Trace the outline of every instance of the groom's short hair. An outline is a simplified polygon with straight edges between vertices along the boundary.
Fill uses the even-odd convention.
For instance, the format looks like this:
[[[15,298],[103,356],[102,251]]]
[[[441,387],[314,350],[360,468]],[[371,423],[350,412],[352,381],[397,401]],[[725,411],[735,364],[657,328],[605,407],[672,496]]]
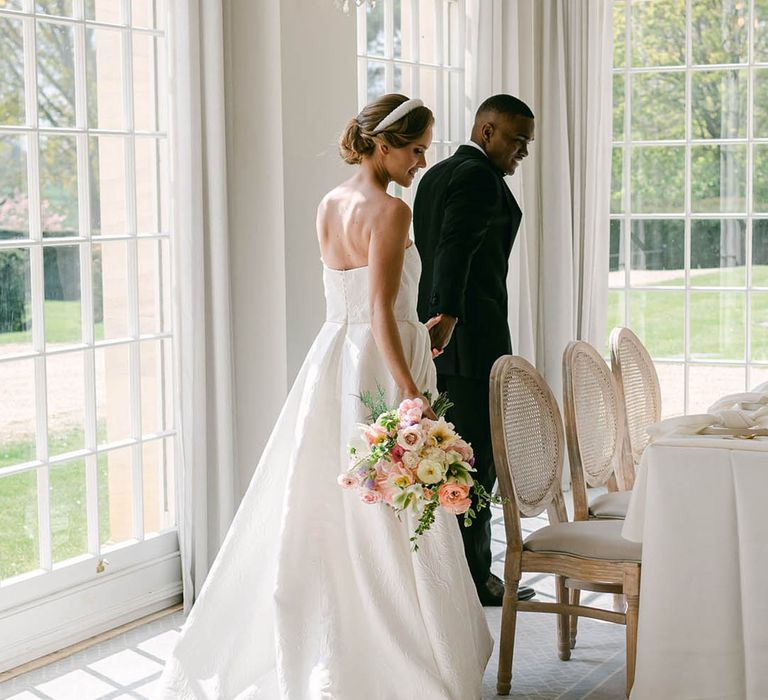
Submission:
[[[479,107],[476,113],[476,117],[481,114],[487,112],[495,112],[510,117],[521,116],[533,119],[534,115],[531,109],[521,100],[509,94],[497,94],[486,99]]]

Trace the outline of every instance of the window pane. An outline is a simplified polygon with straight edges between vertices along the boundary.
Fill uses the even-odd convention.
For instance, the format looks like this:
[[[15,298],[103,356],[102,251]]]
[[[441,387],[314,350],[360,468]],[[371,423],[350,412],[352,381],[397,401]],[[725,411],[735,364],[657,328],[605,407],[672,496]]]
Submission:
[[[90,128],[111,129],[125,129],[123,97],[122,42],[122,32],[116,30],[87,28],[86,33],[86,63],[87,83],[86,88],[88,107],[88,123]]]
[[[746,146],[691,146],[691,209],[696,212],[737,212],[746,210]]]
[[[752,285],[756,287],[768,287],[768,220],[762,219],[754,219],[753,223],[752,246]]]
[[[685,414],[684,401],[685,366],[681,364],[656,363],[655,366],[659,380],[661,390],[662,402],[662,418],[665,418]]]
[[[380,2],[373,5],[370,3],[366,3],[367,39],[367,55],[371,55],[385,57],[384,20],[384,3]]]
[[[134,128],[138,131],[155,131],[157,127],[155,92],[156,83],[155,74],[156,40],[152,35],[134,34],[132,38],[133,52],[133,90]]]
[[[721,220],[692,220],[691,225],[691,286],[746,286],[746,224],[744,220],[723,219]]]
[[[159,532],[175,526],[175,486],[173,476],[173,442],[171,438],[156,440],[146,443],[143,448],[144,534]]]
[[[630,291],[630,315],[629,324],[636,334],[644,339],[644,343],[653,358],[682,358],[684,354],[684,307],[685,299],[683,291]]]
[[[39,568],[37,494],[37,475],[36,470],[0,477],[0,531],[3,535],[0,539],[0,580],[31,571]]]
[[[682,139],[685,135],[685,75],[681,73],[665,73],[640,73],[631,76],[632,94],[632,139],[637,140],[661,140]]]
[[[72,0],[36,0],[35,4],[35,8],[38,13],[42,13],[59,16],[71,16],[73,4]]]
[[[637,67],[644,66],[664,66],[681,65],[685,63],[686,30],[685,25],[685,0],[632,0],[631,5],[631,25],[632,65]]]
[[[625,221],[614,219],[610,223],[609,262],[609,287],[619,287],[624,286],[625,254]]]
[[[768,361],[768,292],[753,292],[751,298],[751,360],[766,362]]]
[[[692,93],[692,137],[701,139],[746,138],[747,114],[747,90],[748,78],[746,70],[727,70],[725,71],[699,71],[691,73]]]
[[[50,466],[50,501],[51,539],[53,562],[56,563],[88,552],[85,463],[83,459]]]
[[[160,154],[160,140],[148,137],[141,138],[137,137],[135,141],[135,152],[137,215],[137,232],[142,233],[156,233],[161,230],[159,218],[160,196],[159,188]]]
[[[132,26],[151,28],[159,28],[163,25],[161,21],[162,13],[161,3],[154,0],[132,0],[131,5]]]
[[[754,18],[753,22],[754,34],[754,61],[760,62],[764,62],[768,61],[768,0],[754,0]]]
[[[100,454],[98,458],[100,519],[100,545],[107,547],[134,538],[133,495],[133,468],[132,464],[133,448],[129,447],[113,450]]]
[[[167,240],[138,240],[138,279],[139,301],[139,322],[141,334],[151,334],[160,333],[169,329],[170,319],[170,265]]]
[[[50,344],[67,344],[80,343],[82,338],[81,325],[80,252],[76,244],[66,246],[47,246],[43,249],[45,285],[45,330],[46,342]]]
[[[632,150],[632,180],[631,184],[632,200],[632,211],[639,213],[655,213],[682,212],[684,207],[684,168],[685,148],[676,146],[635,146]]]
[[[89,138],[89,147],[91,227],[93,235],[123,235],[129,231],[126,202],[125,138],[121,136],[98,136]]]
[[[20,249],[0,249],[0,306],[0,354],[12,354],[31,351],[32,331],[31,282],[30,273],[30,250]]]
[[[750,368],[750,378],[749,387],[754,388],[768,382],[768,366],[762,365],[755,365]]]
[[[438,74],[435,69],[427,68],[421,68],[419,72],[420,84],[419,92],[421,98],[426,105],[438,105],[437,88]],[[444,115],[438,113],[437,118],[433,128],[433,139],[438,140],[443,140]]]
[[[419,25],[419,60],[423,63],[439,63],[437,21],[436,23],[437,9],[435,0],[419,0],[418,7]],[[426,104],[434,104],[434,102],[430,102],[422,95]]]
[[[768,69],[755,69],[753,73],[754,77],[753,102],[753,135],[757,138],[763,138],[768,137]]]
[[[624,122],[625,100],[625,78],[623,74],[615,74],[613,77],[613,138],[617,141],[622,141],[624,137]]]
[[[97,439],[99,445],[112,443],[133,437],[130,409],[132,398],[129,348],[126,344],[95,348],[96,394]]]
[[[36,458],[36,430],[34,390],[35,382],[34,361],[30,359],[17,360],[0,362],[0,467],[31,461]]]
[[[459,3],[448,2],[447,6],[448,14],[448,31],[446,43],[447,61],[452,67],[462,67],[464,62],[462,54],[460,50],[463,44],[463,38],[461,34],[461,27],[459,15]]]
[[[393,5],[394,35],[393,39],[394,53],[394,57],[409,60],[413,59],[411,23],[412,11],[412,0],[394,0]]]
[[[631,247],[631,261],[630,282],[632,286],[675,285],[684,286],[684,222],[680,220],[636,220],[632,222]]]
[[[77,173],[77,144],[74,136],[58,136],[41,134],[39,138],[40,147],[40,181],[42,228],[44,236],[79,235]]]
[[[112,241],[108,243],[96,244],[92,245],[92,253],[94,322],[96,326],[95,336],[97,340],[127,337],[130,333],[128,303],[129,296],[128,273],[128,250],[126,241]]]
[[[50,355],[46,358],[48,415],[48,446],[50,455],[53,456],[85,448],[84,435],[85,414],[84,357],[82,352],[69,352],[61,354]]]
[[[745,294],[737,292],[694,292],[690,293],[689,302],[690,324],[690,356],[699,359],[745,360]]]
[[[74,127],[76,110],[75,103],[74,53],[74,31],[72,26],[37,21],[37,70],[38,92],[38,115],[41,126],[60,127]]]
[[[611,213],[623,213],[624,209],[623,194],[624,196],[623,183],[623,148],[615,146],[612,151],[611,188]]]
[[[122,3],[118,0],[85,0],[85,15],[86,19],[107,23],[122,23],[122,18],[121,7]]]
[[[747,62],[748,48],[747,44],[749,3],[718,0],[697,0],[691,3],[691,20],[693,63],[698,64],[721,64]]]
[[[386,93],[385,86],[385,68],[384,64],[379,62],[369,61],[367,71],[367,88],[368,94],[367,101],[371,102]]]
[[[764,144],[755,144],[753,147],[753,210],[757,212],[768,212],[768,145]]]
[[[728,394],[745,391],[745,367],[693,365],[689,369],[689,400],[688,413],[705,413],[714,402]]]
[[[140,346],[141,362],[141,392],[142,434],[147,435],[161,432],[166,429],[166,404],[170,399],[169,386],[170,376],[168,362],[170,358],[170,345],[168,341],[158,340],[142,341]]]
[[[613,3],[613,22],[614,52],[613,65],[617,68],[624,67],[625,57],[625,34],[626,30],[625,11],[625,3],[621,0]]]
[[[29,234],[29,203],[27,191],[27,137],[23,135],[8,134],[0,136],[0,161],[3,165],[0,171],[0,240],[14,238],[26,238]],[[53,224],[48,220],[47,224]]]
[[[23,26],[23,22],[14,18],[0,17],[0,124],[4,125],[19,124],[25,124],[24,77]]]

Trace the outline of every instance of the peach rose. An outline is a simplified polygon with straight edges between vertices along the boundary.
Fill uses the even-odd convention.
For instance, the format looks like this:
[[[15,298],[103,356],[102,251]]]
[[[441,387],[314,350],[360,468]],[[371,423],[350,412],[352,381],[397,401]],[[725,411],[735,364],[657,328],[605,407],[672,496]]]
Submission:
[[[440,486],[438,490],[438,497],[441,506],[451,513],[457,515],[465,513],[471,505],[471,501],[469,497],[469,487],[463,484],[455,483],[447,483]]]

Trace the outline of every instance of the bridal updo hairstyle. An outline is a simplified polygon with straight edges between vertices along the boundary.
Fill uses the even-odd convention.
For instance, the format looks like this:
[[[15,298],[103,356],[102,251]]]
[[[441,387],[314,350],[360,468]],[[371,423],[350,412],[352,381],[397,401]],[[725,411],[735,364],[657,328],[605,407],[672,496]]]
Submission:
[[[359,164],[364,157],[373,153],[377,142],[381,141],[394,148],[401,148],[415,141],[435,121],[432,112],[427,106],[417,107],[409,112],[405,116],[378,133],[373,133],[376,127],[395,109],[410,98],[400,94],[386,94],[370,103],[354,118],[349,121],[339,141],[340,156],[347,164]]]

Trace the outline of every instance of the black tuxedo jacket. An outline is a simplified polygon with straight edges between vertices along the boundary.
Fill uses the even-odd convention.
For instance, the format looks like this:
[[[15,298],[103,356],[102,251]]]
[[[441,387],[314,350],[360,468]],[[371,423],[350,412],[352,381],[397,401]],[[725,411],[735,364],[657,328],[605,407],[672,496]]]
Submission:
[[[507,318],[508,298],[506,283],[509,257],[523,214],[503,178],[503,174],[495,168],[485,154],[471,146],[461,145],[452,156],[430,168],[419,183],[413,211],[415,241],[422,259],[423,269],[419,287],[418,313],[422,322],[441,312],[459,318],[452,338],[442,355],[435,360],[438,374],[467,377],[487,381],[494,361],[501,355],[511,353],[511,342]]]

